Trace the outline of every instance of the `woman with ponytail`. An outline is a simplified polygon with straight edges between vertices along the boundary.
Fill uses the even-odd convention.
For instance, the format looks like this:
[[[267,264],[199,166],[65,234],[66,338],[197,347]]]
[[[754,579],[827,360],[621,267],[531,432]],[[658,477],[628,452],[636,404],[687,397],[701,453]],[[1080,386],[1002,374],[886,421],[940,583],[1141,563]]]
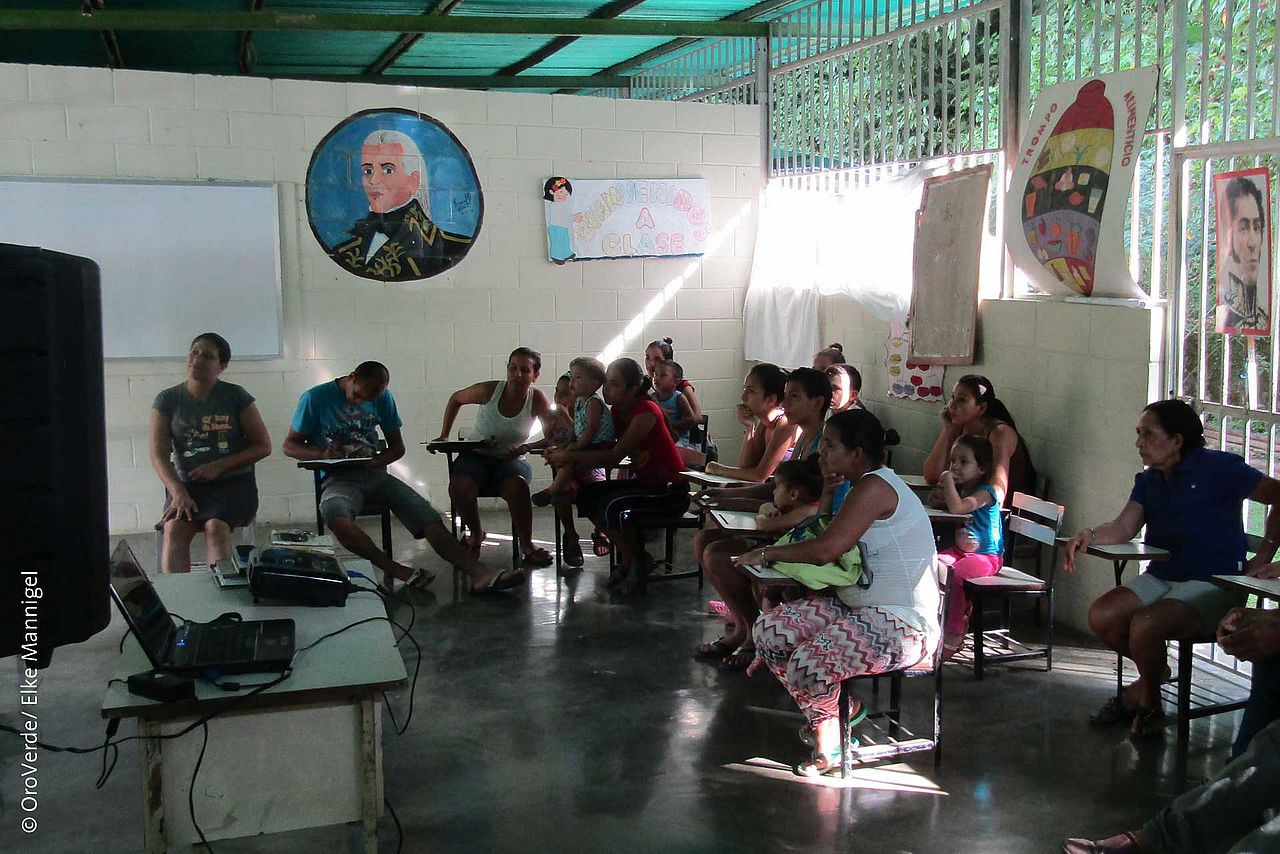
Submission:
[[[949,404],[940,412],[942,429],[923,467],[926,482],[936,485],[942,473],[948,469],[950,450],[956,439],[965,434],[985,437],[993,446],[994,458],[990,482],[1007,506],[1014,492],[1036,493],[1036,473],[1028,451],[1005,404],[996,397],[994,386],[988,378],[980,375],[965,375],[955,384]]]

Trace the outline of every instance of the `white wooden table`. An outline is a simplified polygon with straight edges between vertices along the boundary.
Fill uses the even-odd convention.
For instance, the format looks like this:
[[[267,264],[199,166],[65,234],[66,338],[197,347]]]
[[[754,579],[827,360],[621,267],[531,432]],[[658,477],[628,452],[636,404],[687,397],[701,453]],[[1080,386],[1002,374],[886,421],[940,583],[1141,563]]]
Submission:
[[[295,656],[293,673],[287,680],[208,721],[208,742],[193,793],[196,818],[206,838],[216,840],[362,820],[365,852],[377,851],[377,822],[383,807],[380,692],[405,686],[408,678],[389,623],[375,620],[349,629]],[[195,702],[159,703],[129,693],[125,685],[112,682],[102,703],[105,718],[136,718],[142,747],[145,851],[157,854],[199,841],[188,812],[188,792],[203,739],[201,726],[179,738],[165,739],[277,675],[266,673],[228,677],[247,687],[234,693],[197,680]],[[247,588],[219,589],[208,571],[153,578],[155,588],[169,610],[193,621],[207,621],[234,610],[247,619],[292,618],[296,624],[296,647],[300,649],[328,633],[387,612],[379,598],[370,593],[352,593],[345,607],[254,605]],[[119,679],[151,669],[144,653],[130,634],[113,676]],[[367,561],[351,560],[345,566],[370,576],[373,570]]]

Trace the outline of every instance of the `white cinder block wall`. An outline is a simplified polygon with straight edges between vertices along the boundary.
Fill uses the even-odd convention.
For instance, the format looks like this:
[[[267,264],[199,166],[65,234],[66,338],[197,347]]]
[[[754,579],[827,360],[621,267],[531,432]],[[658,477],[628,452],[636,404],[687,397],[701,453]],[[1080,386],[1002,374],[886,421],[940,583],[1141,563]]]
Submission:
[[[1016,420],[1038,471],[1050,478],[1051,499],[1067,508],[1065,532],[1112,518],[1124,505],[1141,464],[1133,447],[1135,422],[1143,405],[1159,397],[1159,364],[1152,361],[1164,325],[1159,311],[1119,306],[1023,300],[988,300],[981,303],[976,365],[948,367],[944,386],[948,395],[958,377],[973,372],[989,377]],[[824,298],[821,311],[822,343],[842,342],[848,357],[863,372],[865,400],[878,417],[901,433],[902,445],[894,451],[895,469],[918,473],[938,434],[941,403],[920,403],[886,397],[885,341],[889,327],[846,298]],[[1086,557],[1071,576],[1059,571],[1055,599],[1056,618],[1086,630],[1088,603],[1113,585],[1112,564]]]
[[[742,372],[741,315],[754,238],[761,175],[758,108],[621,101],[567,96],[449,91],[385,85],[341,84],[44,66],[0,65],[0,175],[273,182],[280,188],[285,338],[283,359],[233,362],[224,376],[255,394],[277,449],[258,469],[262,520],[307,522],[315,518],[311,479],[278,451],[301,390],[348,371],[361,359],[386,361],[403,418],[408,454],[397,471],[445,505],[443,460],[425,454],[418,443],[434,437],[448,393],[471,382],[502,377],[508,352],[521,344],[544,354],[541,385],[549,394],[556,378],[578,354],[598,355],[616,336],[625,335],[624,355],[640,358],[646,341],[670,335],[724,449],[732,457],[740,440],[731,411],[738,400]],[[310,233],[305,214],[305,174],[314,145],[351,112],[378,107],[407,107],[438,118],[458,137],[475,161],[486,203],[480,239],[458,268],[422,283],[383,285],[348,275],[327,258]],[[546,258],[541,186],[552,173],[577,178],[708,178],[715,231],[730,226],[705,258],[605,261],[554,266]],[[147,423],[154,393],[183,379],[184,363],[176,361],[111,361],[106,367],[110,518],[113,533],[148,529],[159,516],[163,491],[148,462]],[[174,329],[183,343],[202,329]],[[234,329],[222,331],[235,347]]]

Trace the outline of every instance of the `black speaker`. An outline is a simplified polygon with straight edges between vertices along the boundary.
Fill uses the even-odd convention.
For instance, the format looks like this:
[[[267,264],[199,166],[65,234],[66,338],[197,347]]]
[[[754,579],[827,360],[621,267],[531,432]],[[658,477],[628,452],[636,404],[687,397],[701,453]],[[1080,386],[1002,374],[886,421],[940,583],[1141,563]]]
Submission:
[[[19,654],[28,667],[45,667],[55,647],[85,640],[109,625],[107,483],[99,268],[92,260],[34,248],[0,244],[0,524],[4,531],[0,541],[0,657]]]

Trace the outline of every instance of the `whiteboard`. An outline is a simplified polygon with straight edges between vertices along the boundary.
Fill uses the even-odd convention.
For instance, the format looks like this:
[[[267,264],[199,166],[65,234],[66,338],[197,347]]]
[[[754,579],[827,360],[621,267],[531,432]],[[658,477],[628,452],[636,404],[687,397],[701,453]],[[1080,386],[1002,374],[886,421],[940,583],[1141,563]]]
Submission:
[[[926,179],[920,209],[917,215],[913,267],[913,283],[911,317],[911,356],[914,360],[944,365],[973,363],[979,284],[981,244],[988,200],[992,165],[980,166]]]
[[[107,358],[185,357],[193,336],[206,331],[217,332],[229,340],[234,358],[274,357],[282,354],[279,207],[275,186],[220,184],[170,184],[109,181],[0,179],[0,242],[39,247],[94,259],[101,269],[104,353]]]

